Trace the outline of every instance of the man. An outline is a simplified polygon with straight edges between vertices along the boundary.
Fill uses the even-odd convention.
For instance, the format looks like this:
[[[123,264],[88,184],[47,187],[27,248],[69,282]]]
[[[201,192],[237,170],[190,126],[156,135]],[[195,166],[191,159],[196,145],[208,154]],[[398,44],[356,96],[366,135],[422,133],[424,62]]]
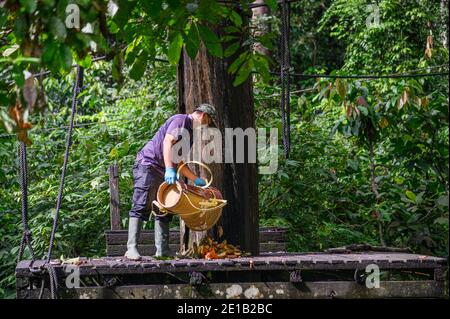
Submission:
[[[189,143],[192,148],[193,127],[200,125],[215,125],[216,121],[216,114],[215,109],[212,105],[204,103],[197,107],[193,113],[189,114],[178,114],[171,117],[162,125],[152,139],[138,152],[133,169],[134,186],[132,207],[129,213],[129,222],[128,237],[126,257],[133,260],[140,260],[141,257],[138,251],[138,240],[143,222],[148,220],[151,209],[151,204],[156,197],[158,188],[163,181],[169,184],[175,183],[177,179],[177,164],[183,163],[173,163],[172,148],[175,143],[180,142],[186,132],[188,132],[190,138]],[[170,256],[169,241],[169,222],[173,216],[167,215],[162,217],[158,216],[155,217],[155,238],[156,252],[155,256]],[[192,181],[198,186],[203,186],[207,183],[202,178],[198,177],[185,165],[181,171],[183,175]]]

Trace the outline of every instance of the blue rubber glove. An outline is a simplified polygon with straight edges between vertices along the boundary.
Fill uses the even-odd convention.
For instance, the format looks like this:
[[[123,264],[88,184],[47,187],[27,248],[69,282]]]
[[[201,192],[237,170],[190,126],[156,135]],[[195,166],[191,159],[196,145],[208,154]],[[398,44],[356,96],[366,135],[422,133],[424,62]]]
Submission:
[[[204,186],[206,185],[206,181],[204,179],[197,177],[199,178],[196,178],[194,182],[195,186]]]
[[[175,183],[177,179],[176,173],[176,169],[172,167],[167,167],[165,171],[165,174],[164,178],[166,183],[170,185]]]

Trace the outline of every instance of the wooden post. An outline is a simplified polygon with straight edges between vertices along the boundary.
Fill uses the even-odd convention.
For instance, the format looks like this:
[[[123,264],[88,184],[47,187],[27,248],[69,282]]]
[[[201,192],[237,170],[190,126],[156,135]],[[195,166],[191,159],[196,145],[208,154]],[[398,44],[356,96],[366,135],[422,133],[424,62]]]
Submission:
[[[119,172],[118,165],[114,164],[109,166],[109,179],[110,201],[110,214],[111,230],[121,230],[120,210],[119,189]]]

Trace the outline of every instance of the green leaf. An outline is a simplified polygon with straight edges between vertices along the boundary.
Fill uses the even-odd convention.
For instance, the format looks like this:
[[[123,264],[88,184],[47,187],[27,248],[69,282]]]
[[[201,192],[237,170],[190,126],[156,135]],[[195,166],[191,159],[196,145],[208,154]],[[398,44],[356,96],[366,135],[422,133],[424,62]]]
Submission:
[[[112,148],[109,154],[110,158],[111,159],[113,160],[118,158],[119,153],[117,149],[116,148]]]
[[[240,31],[240,29],[235,26],[228,26],[226,27],[225,27],[224,31],[229,34],[234,33],[239,33]]]
[[[347,84],[345,81],[338,78],[337,78],[335,82],[335,85],[339,95],[341,99],[344,99],[347,93],[348,87],[347,88]]]
[[[185,45],[187,54],[191,59],[195,59],[197,53],[200,46],[200,39],[197,27],[197,25],[193,22],[190,27],[189,31],[187,35],[187,41]]]
[[[198,4],[196,15],[201,21],[207,21],[214,25],[218,24],[221,17],[224,13],[229,11],[225,6],[219,5],[218,1],[213,0],[209,0],[203,1],[204,0],[197,2]]]
[[[224,57],[228,57],[234,54],[240,47],[240,42],[236,42],[227,47],[227,48],[224,53]]]
[[[17,64],[22,62],[29,63],[40,63],[40,58],[32,57],[19,57],[15,59],[14,62],[15,63]]]
[[[11,118],[7,113],[0,109],[0,117],[2,121],[2,123],[6,129],[6,131],[11,134],[15,125],[14,121]]]
[[[234,11],[231,11],[230,20],[238,27],[240,27],[242,24],[242,19],[240,15]]]
[[[147,56],[146,54],[141,54],[135,61],[132,66],[130,72],[130,77],[136,81],[140,79],[143,75],[146,69],[148,61]]]
[[[44,47],[43,51],[42,60],[45,64],[50,65],[53,63],[54,63],[54,59],[57,49],[57,44],[53,42],[48,42]]]
[[[124,79],[123,72],[123,55],[120,53],[114,56],[112,68],[112,75],[118,84],[119,88],[123,85]]]
[[[255,42],[259,42],[261,45],[270,50],[273,49],[274,45],[273,44],[273,34],[269,33],[266,33],[255,37]]]
[[[121,148],[120,149],[120,155],[122,156],[126,156],[129,151],[129,147],[130,148],[128,140],[125,140],[122,144]]]
[[[442,196],[440,196],[437,201],[437,204],[441,206],[448,207],[449,205],[449,201],[448,196],[444,195]]]
[[[21,87],[23,86],[25,82],[25,78],[23,73],[21,69],[19,73],[18,67],[13,74],[13,77],[17,85],[17,86]]]
[[[8,15],[7,14],[5,9],[4,8],[0,8],[0,28],[3,28],[5,25],[6,24]]]
[[[181,34],[179,33],[178,32],[172,40],[169,47],[168,54],[168,59],[171,64],[176,65],[179,61],[182,48],[183,44],[183,39]]]
[[[407,197],[408,198],[414,202],[416,202],[416,195],[411,191],[407,190],[405,193],[405,194]]]
[[[241,84],[247,80],[251,73],[253,69],[254,64],[253,59],[249,59],[242,65],[238,72],[234,82],[233,81],[233,86],[237,86]]]
[[[277,9],[277,0],[264,0],[264,3],[268,5],[269,6],[272,11],[273,9],[273,11]]]
[[[242,53],[241,53],[239,57],[234,61],[233,62],[230,66],[228,70],[229,73],[234,74],[239,68],[246,59],[248,55],[248,52],[246,51]]]
[[[240,39],[239,38],[238,36],[227,35],[225,35],[221,37],[220,40],[223,43],[231,41],[236,39]]]
[[[138,36],[129,44],[125,52],[125,62],[129,65],[130,65],[135,62],[134,61],[136,57],[140,52],[142,48],[141,42],[143,42],[143,36]]]
[[[20,4],[24,7],[25,7],[26,11],[31,14],[32,13],[36,10],[37,6],[37,0],[20,0]]]
[[[118,9],[116,13],[113,18],[113,19],[117,24],[117,25],[121,28],[125,26],[129,18],[130,13],[132,9],[133,2],[126,0],[120,0],[116,2],[118,6]]]
[[[181,1],[179,0],[167,0],[167,4],[168,3],[170,8],[174,10],[179,9],[177,8],[181,5]]]
[[[72,53],[69,47],[65,45],[60,44],[56,42],[48,42],[44,47],[44,51],[42,56],[42,60],[53,72],[57,72],[62,70],[69,71],[72,66]]]
[[[10,47],[5,50],[4,50],[2,55],[5,57],[7,57],[14,53],[15,52],[19,49],[19,45],[17,44],[13,44],[15,45],[11,45]]]
[[[64,24],[60,19],[56,17],[52,17],[50,23],[50,25],[49,30],[51,34],[55,36],[57,40],[62,41],[60,42],[64,41],[67,36],[67,33],[66,28]]]
[[[262,55],[256,55],[254,58],[254,62],[256,69],[256,70],[262,77],[265,82],[269,82],[268,81],[270,78],[269,63],[268,58]]]
[[[439,217],[435,219],[434,222],[435,223],[439,224],[448,225],[449,223],[449,218],[447,217]]]
[[[363,116],[368,116],[369,112],[367,108],[361,105],[357,105],[357,108],[365,115]]]
[[[15,19],[14,24],[14,36],[19,39],[22,39],[27,32],[28,26],[26,18],[24,14],[21,14]]]
[[[64,45],[63,44],[60,48],[60,65],[64,70],[69,71],[72,67],[73,62],[72,53],[69,47]]]
[[[147,1],[142,1],[140,2],[144,10],[144,12],[148,14],[149,16],[154,17],[158,16],[162,8],[162,0],[145,0]]]
[[[223,57],[223,50],[219,39],[216,34],[207,27],[203,25],[198,25],[198,29],[200,36],[204,43],[209,53],[212,55],[220,58]]]
[[[92,58],[90,54],[87,54],[85,58],[79,61],[78,62],[79,65],[84,68],[89,68],[92,64]]]

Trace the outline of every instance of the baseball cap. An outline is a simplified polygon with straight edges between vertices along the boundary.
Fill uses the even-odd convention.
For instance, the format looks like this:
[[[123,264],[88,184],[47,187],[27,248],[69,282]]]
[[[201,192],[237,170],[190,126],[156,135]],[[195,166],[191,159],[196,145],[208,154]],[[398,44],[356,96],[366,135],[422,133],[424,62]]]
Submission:
[[[203,103],[194,110],[197,111],[205,113],[209,115],[213,123],[211,125],[217,127],[217,114],[215,108],[215,107],[210,104],[206,103]]]

